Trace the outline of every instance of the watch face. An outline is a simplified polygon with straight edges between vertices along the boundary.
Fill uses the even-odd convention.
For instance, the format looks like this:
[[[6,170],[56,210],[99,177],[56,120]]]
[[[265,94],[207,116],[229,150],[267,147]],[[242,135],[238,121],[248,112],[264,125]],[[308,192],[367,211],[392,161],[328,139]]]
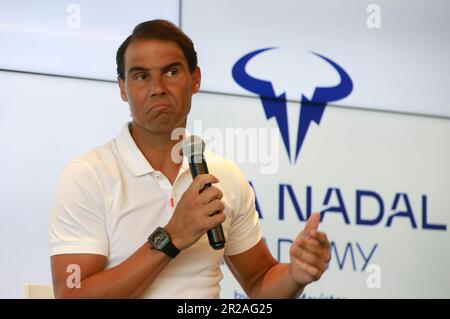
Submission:
[[[150,239],[152,246],[157,249],[162,249],[167,243],[170,240],[168,235],[163,228],[159,228],[151,235]]]

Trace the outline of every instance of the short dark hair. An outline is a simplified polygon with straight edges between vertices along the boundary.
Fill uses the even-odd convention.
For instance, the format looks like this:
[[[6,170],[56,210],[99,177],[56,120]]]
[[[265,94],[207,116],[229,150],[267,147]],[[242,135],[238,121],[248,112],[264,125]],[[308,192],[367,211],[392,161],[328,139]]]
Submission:
[[[131,35],[127,37],[125,41],[122,43],[117,51],[116,57],[117,71],[118,76],[123,80],[125,79],[125,71],[124,58],[125,52],[129,44],[136,40],[149,40],[154,39],[173,42],[179,46],[183,53],[187,61],[190,72],[193,73],[197,67],[197,55],[192,41],[182,30],[172,23],[166,20],[156,19],[138,24],[133,30]]]

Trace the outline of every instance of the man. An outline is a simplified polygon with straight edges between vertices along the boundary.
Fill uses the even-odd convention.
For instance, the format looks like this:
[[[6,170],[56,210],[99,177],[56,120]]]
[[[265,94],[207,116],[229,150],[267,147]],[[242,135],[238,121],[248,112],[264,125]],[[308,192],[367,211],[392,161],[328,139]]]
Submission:
[[[291,245],[289,265],[278,263],[272,256],[262,238],[254,203],[254,193],[240,170],[230,162],[216,163],[213,153],[206,156],[211,174],[202,174],[192,180],[186,160],[181,163],[174,160],[171,155],[180,151],[180,140],[172,140],[172,132],[179,128],[185,128],[192,95],[199,91],[201,75],[192,41],[180,30],[168,21],[152,20],[138,25],[117,51],[117,69],[121,98],[130,105],[132,122],[125,125],[119,136],[110,142],[70,162],[65,168],[55,197],[50,228],[51,263],[54,289],[57,298],[216,298],[220,296],[221,260],[225,261],[249,297],[258,298],[296,298],[308,283],[319,279],[325,270],[330,259],[329,243],[325,233],[317,231],[320,215],[313,213],[304,229]],[[222,223],[227,243],[224,249],[214,250],[209,246],[206,231]],[[154,238],[165,238],[168,242],[160,248]],[[217,185],[200,192],[207,183]]]

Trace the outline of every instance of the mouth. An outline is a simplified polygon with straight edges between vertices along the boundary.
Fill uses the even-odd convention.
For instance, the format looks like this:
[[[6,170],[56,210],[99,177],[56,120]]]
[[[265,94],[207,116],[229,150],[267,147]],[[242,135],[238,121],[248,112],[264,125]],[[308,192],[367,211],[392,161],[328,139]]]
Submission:
[[[172,108],[171,107],[171,106],[167,104],[163,103],[161,103],[153,105],[149,108],[148,113],[157,112],[166,111]]]

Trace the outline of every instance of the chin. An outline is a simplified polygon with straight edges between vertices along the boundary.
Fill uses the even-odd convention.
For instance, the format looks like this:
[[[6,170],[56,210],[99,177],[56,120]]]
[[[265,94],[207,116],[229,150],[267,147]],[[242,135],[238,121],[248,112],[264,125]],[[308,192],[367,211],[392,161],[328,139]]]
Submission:
[[[149,128],[150,131],[155,134],[166,134],[171,135],[173,131],[176,127],[175,126],[168,123],[166,124],[162,124],[162,123],[158,125],[151,125]]]

